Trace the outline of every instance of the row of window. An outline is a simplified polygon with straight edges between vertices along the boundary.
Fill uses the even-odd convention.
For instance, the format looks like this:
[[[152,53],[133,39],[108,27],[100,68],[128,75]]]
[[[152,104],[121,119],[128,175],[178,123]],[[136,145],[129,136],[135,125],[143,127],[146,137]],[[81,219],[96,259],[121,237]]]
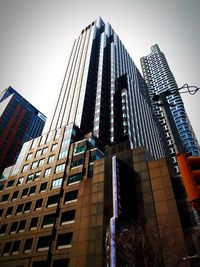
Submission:
[[[5,234],[8,228],[8,233],[11,234],[24,232],[25,228],[27,224],[27,220],[20,220],[22,221],[18,221],[12,222],[9,230],[8,224],[2,224],[0,228],[0,235],[5,235]],[[61,213],[61,218],[60,225],[64,225],[66,224],[73,223],[75,218],[75,209],[67,211]],[[52,227],[54,224],[56,219],[56,215],[54,212],[53,214],[49,214],[44,216],[42,222],[41,228]],[[30,220],[30,221],[28,229],[29,231],[37,229],[38,225],[39,217],[35,217]]]
[[[62,249],[71,247],[73,233],[71,232],[69,233],[65,233],[58,235],[56,245],[56,249]],[[19,254],[20,245],[21,241],[19,240],[12,242],[7,242],[5,243],[2,255],[5,256],[12,254],[10,255],[15,255]],[[51,235],[49,236],[43,236],[39,237],[37,244],[36,250],[38,251],[42,251],[47,250],[50,248],[50,244],[52,243],[52,237]],[[28,238],[30,239],[26,239],[23,250],[23,253],[30,253],[32,246],[33,242],[33,238]]]
[[[31,201],[29,202],[28,202],[21,204],[18,205],[16,211],[16,215],[19,214],[30,211],[32,203]],[[68,202],[76,200],[78,195],[78,190],[73,190],[75,191],[72,191],[65,193],[64,200],[64,204]],[[57,195],[49,196],[48,198],[46,207],[47,207],[58,204],[60,195],[58,193]],[[40,209],[41,208],[43,203],[43,199],[41,198],[42,199],[37,199],[35,205],[34,210]],[[10,207],[9,206],[6,212],[6,216],[8,216],[12,214],[14,209],[14,205]],[[18,191],[17,191],[15,192],[14,192],[12,197],[13,197],[17,198],[18,194]],[[4,209],[0,209],[0,216],[2,216],[4,211]],[[57,186],[58,184],[54,185]]]
[[[35,194],[37,186],[35,184],[34,186],[28,187],[23,189],[23,190],[20,197],[22,198],[28,196]],[[83,175],[82,173],[78,173],[68,177],[68,185],[73,183],[78,182],[82,180]],[[51,183],[51,189],[57,188],[61,186],[62,185],[63,177],[55,179]],[[39,192],[40,193],[46,190],[47,188],[48,182],[43,182],[45,183],[41,183],[40,187]],[[7,202],[9,199],[10,194],[8,193],[3,195],[2,195],[0,203],[1,202]],[[11,200],[12,201],[18,198],[19,196],[19,191],[14,191],[12,195]],[[20,179],[22,179],[21,177]]]
[[[34,161],[31,166],[31,169],[34,169],[40,167],[44,165],[45,158],[41,159],[37,161]],[[50,155],[47,162],[48,164],[54,161],[55,157],[55,155],[51,155],[51,157]],[[29,164],[27,164],[23,166],[22,171],[22,172],[26,172],[28,170]]]
[[[35,194],[37,186],[35,184],[35,186],[24,188],[22,192],[20,197],[22,198],[27,196],[31,196],[31,195]],[[54,180],[53,180],[51,184],[51,189],[56,188],[61,186],[63,178],[59,178]],[[41,183],[39,191],[40,193],[46,190],[48,182]],[[19,191],[14,191],[11,199],[12,201],[19,197]],[[4,194],[3,196],[2,194],[1,202],[3,202],[8,201],[9,195],[10,194]]]
[[[41,174],[41,171],[37,171],[39,172],[33,173],[28,175],[27,178],[26,182],[30,182],[39,178]],[[66,164],[64,163],[65,164],[60,164],[56,166],[55,170],[55,174],[56,173],[64,172]],[[6,188],[10,188],[13,187],[14,183],[15,183],[15,179],[8,181],[6,187]],[[46,177],[50,175],[51,173],[52,168],[49,168],[45,169],[44,173],[44,177]],[[25,180],[25,178],[24,177],[20,177],[18,180],[16,185],[18,186],[22,184]],[[0,186],[0,190],[3,190],[4,186],[2,183]]]
[[[49,147],[45,147],[45,148],[37,150],[35,154],[35,157],[37,157],[45,154],[46,152],[47,154],[48,148]],[[32,152],[28,154],[26,160],[30,160],[33,156],[33,152]],[[54,150],[53,147],[53,145],[51,151],[53,151]],[[57,148],[57,146],[55,146],[55,150]]]

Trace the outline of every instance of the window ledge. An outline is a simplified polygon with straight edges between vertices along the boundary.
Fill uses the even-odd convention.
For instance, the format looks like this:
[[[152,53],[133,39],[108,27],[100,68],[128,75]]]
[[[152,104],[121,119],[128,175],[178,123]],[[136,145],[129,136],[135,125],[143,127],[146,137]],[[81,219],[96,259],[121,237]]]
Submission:
[[[71,221],[62,222],[61,225],[66,225],[71,224],[75,222],[75,220],[71,220]]]
[[[38,248],[37,251],[44,251],[49,250],[49,245],[48,247]]]
[[[68,184],[68,186],[80,183],[81,180],[74,182]]]
[[[54,203],[56,204],[51,204],[46,207],[50,208],[48,207],[54,207],[58,205],[58,203]]]
[[[3,256],[8,256],[10,254],[8,253],[3,253]]]
[[[57,249],[61,249],[70,248],[73,246],[70,244],[68,245],[61,245],[57,247]]]
[[[43,225],[43,227],[41,228],[46,228],[51,227],[55,224],[49,224],[47,225]]]
[[[65,201],[65,204],[69,204],[77,202],[77,199],[73,200],[67,201]]]
[[[19,253],[19,251],[16,251],[12,252],[12,255],[18,255]]]

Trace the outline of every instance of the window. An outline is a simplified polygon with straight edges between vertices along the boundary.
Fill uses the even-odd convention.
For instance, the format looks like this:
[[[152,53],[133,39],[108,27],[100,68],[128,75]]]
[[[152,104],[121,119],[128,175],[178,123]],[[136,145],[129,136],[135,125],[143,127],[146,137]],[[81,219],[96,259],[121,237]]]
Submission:
[[[88,178],[91,178],[93,175],[93,166],[95,166],[91,163],[88,168]]]
[[[24,179],[24,177],[20,177],[18,180],[17,185],[21,185],[23,183]]]
[[[61,249],[71,247],[72,235],[72,233],[64,233],[66,234],[62,234],[58,235],[57,242],[57,249]]]
[[[67,224],[73,221],[74,221],[75,215],[75,210],[71,210],[69,211],[63,212],[61,218],[61,225]]]
[[[51,150],[51,151],[55,150],[58,146],[58,144],[53,144]]]
[[[54,195],[49,197],[47,203],[47,207],[57,205],[59,200],[59,193],[58,195]]]
[[[12,201],[17,199],[19,192],[20,191],[16,191],[14,192],[13,193],[11,201],[12,199]]]
[[[67,157],[68,153],[68,150],[66,150],[59,153],[59,159],[63,159],[63,158]]]
[[[6,231],[7,227],[7,224],[2,224],[0,227],[0,235],[4,235]]]
[[[30,174],[29,176],[28,174],[27,181],[28,182],[30,182],[34,180],[34,174]]]
[[[48,149],[48,147],[45,147],[42,152],[42,154],[43,154],[47,153]]]
[[[43,165],[44,164],[44,160],[46,159],[42,159],[40,160],[39,161],[38,167],[39,165],[39,167]]]
[[[12,181],[8,181],[7,185],[7,189],[8,188],[12,187],[15,181],[16,180],[10,180]]]
[[[36,161],[32,163],[32,169],[37,168],[38,162],[39,161]]]
[[[22,222],[21,220],[19,224],[18,231],[19,233],[24,231],[26,224],[26,220],[22,220]]]
[[[62,146],[62,147],[67,146],[69,146],[70,142],[70,139],[65,139],[64,141],[63,139]]]
[[[12,247],[12,251],[11,251],[13,255],[14,255],[18,254],[20,243],[20,242],[18,239],[16,242],[15,240]]]
[[[55,156],[53,155],[48,158],[48,163],[54,162],[53,161]]]
[[[10,194],[4,194],[6,195],[2,195],[1,202],[5,202],[8,201],[9,195]]]
[[[51,172],[51,168],[47,168],[49,169],[46,169],[44,173],[44,177],[45,177],[49,176]]]
[[[4,210],[2,209],[0,209],[0,218],[2,215]]]
[[[29,194],[30,196],[34,194],[36,190],[36,186],[32,186],[30,189]]]
[[[28,170],[28,166],[30,165],[27,164],[23,166],[22,171],[22,172],[26,172]]]
[[[26,189],[23,189],[21,197],[22,198],[28,195],[28,192],[29,188],[24,188]]]
[[[59,139],[59,137],[61,133],[61,129],[57,129],[54,140],[56,140],[58,137]]]
[[[31,206],[31,202],[27,202],[25,205],[24,209],[24,213],[26,213],[30,211]]]
[[[46,190],[47,186],[47,182],[43,183],[42,183],[40,187],[40,191],[38,192],[42,192]]]
[[[41,236],[43,237],[39,237],[38,243],[37,246],[37,250],[40,251],[48,250],[49,249],[49,245],[51,242],[52,237],[50,236]]]
[[[32,218],[30,224],[29,230],[33,230],[37,228],[38,218],[39,217],[34,217],[36,218]]]
[[[74,167],[76,167],[82,165],[84,163],[84,159],[82,157],[81,159],[73,160],[71,164],[72,169]]]
[[[62,182],[63,178],[58,178],[60,179],[56,179],[52,181],[52,182],[51,188],[54,189],[52,188],[57,188],[61,186],[62,184]]]
[[[30,160],[32,157],[33,153],[29,153],[27,156],[26,160]]]
[[[64,164],[57,165],[56,168],[55,173],[63,172],[65,169],[65,164],[66,166],[65,162]]]
[[[0,186],[0,191],[2,191],[4,187],[4,184],[1,183]]]
[[[41,155],[42,151],[41,148],[39,151],[38,149],[35,155],[37,157]]]
[[[42,206],[43,199],[38,199],[36,202],[35,206],[35,210],[40,209]]]
[[[57,260],[54,260],[53,263],[53,267],[59,267],[57,266],[62,267],[68,267],[69,265],[69,259],[61,259]]]
[[[53,225],[55,221],[56,214],[49,214],[44,216],[42,226],[43,228],[53,226]]]
[[[79,181],[82,180],[82,173],[79,173],[68,177],[68,184],[74,183]]]
[[[6,242],[3,250],[3,255],[9,255],[12,244],[12,242]]]
[[[31,250],[32,245],[33,241],[32,237],[31,239],[26,239],[24,247],[24,253],[29,253]]]
[[[78,195],[78,190],[73,190],[75,191],[71,191],[65,194],[65,198],[64,199],[65,203],[71,201],[76,200]]]
[[[7,210],[6,215],[6,217],[11,216],[13,209],[13,207],[9,207]]]
[[[43,267],[48,265],[46,265],[47,261],[46,260],[44,261],[34,261],[32,267]]]
[[[38,179],[40,177],[41,173],[41,171],[39,171],[35,173],[35,179]]]
[[[11,224],[10,233],[10,234],[15,233],[17,229],[18,223],[19,222],[14,222]]]
[[[83,146],[79,146],[75,147],[74,152],[74,154],[81,153],[81,152],[85,152],[86,150],[86,145],[81,145]]]
[[[23,204],[19,204],[17,207],[16,214],[22,213],[23,208]]]

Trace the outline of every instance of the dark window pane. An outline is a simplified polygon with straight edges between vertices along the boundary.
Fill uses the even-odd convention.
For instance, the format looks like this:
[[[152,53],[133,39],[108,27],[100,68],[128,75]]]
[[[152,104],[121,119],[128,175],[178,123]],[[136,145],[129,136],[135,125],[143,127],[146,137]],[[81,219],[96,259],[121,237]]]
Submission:
[[[75,210],[71,210],[69,211],[63,212],[61,218],[61,223],[62,225],[65,224],[70,221],[73,221],[75,217]]]
[[[69,192],[65,194],[65,202],[70,201],[77,199],[78,194],[78,190],[74,190],[74,191]]]
[[[50,236],[42,236],[44,237],[39,237],[37,248],[39,250],[43,250],[41,249],[48,248],[50,246],[51,240],[52,237]]]
[[[60,248],[64,248],[66,246],[70,245],[72,240],[72,233],[64,233],[66,234],[62,234],[58,235],[57,243],[57,247],[58,249]]]

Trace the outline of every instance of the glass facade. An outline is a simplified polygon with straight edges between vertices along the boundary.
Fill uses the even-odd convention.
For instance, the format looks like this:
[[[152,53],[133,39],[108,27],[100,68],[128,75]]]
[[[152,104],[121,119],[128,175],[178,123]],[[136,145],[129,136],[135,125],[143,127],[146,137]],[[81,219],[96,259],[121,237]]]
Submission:
[[[17,92],[11,87],[9,87],[0,94],[0,174],[2,173],[3,169],[15,163],[24,142],[40,136],[45,125],[46,117],[41,113],[25,99]],[[28,155],[28,159],[30,159],[32,155]]]
[[[83,30],[80,35],[75,41],[72,49],[63,84],[60,93],[51,124],[50,131],[73,122],[82,130],[84,134],[91,132],[101,141],[103,145],[108,145],[121,142],[128,139],[132,147],[146,146],[147,148],[155,158],[159,158],[163,156],[163,150],[159,135],[156,119],[153,114],[147,87],[142,77],[124,46],[117,35],[113,30],[109,23],[105,23],[99,18]],[[70,140],[63,140],[63,146],[68,146],[71,141]],[[64,157],[64,149],[59,157]]]
[[[177,129],[172,129],[175,133],[178,128],[178,133],[181,139],[182,145],[187,153],[191,155],[195,156],[200,154],[200,148],[188,118],[185,110],[184,105],[179,92],[177,84],[173,75],[170,69],[167,61],[164,55],[157,44],[156,44],[151,47],[151,53],[147,56],[141,58],[141,62],[144,78],[147,83],[150,95],[151,96],[164,92],[168,90],[172,93],[166,97],[169,104],[168,107],[168,113],[165,112],[162,106],[159,107],[152,103],[154,107],[154,111],[163,127],[165,132],[165,136],[170,140],[169,144],[172,148],[171,144],[176,143],[176,138],[173,137],[167,121],[171,121],[170,116],[175,123]],[[175,159],[175,154],[173,151],[171,154]]]

